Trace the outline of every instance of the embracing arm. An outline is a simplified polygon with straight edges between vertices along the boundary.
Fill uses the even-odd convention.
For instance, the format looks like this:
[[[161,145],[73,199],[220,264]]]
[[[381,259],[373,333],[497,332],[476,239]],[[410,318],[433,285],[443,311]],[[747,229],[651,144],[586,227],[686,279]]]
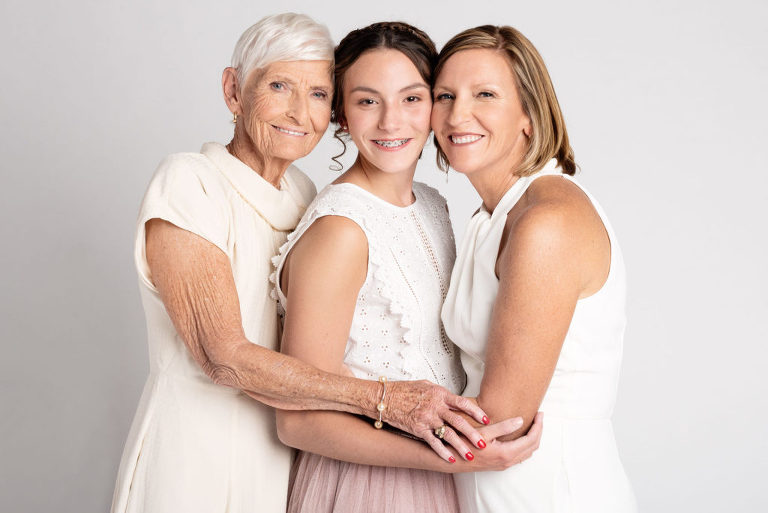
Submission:
[[[374,429],[371,423],[345,413],[326,411],[278,411],[277,420],[279,438],[284,444],[331,458],[360,464],[412,468],[450,473],[501,470],[528,459],[539,446],[543,425],[542,419],[538,418],[526,434],[512,441],[501,442],[498,438],[520,430],[521,423],[519,419],[510,419],[494,424],[477,428],[488,444],[485,449],[474,451],[475,457],[471,462],[459,456],[458,452],[446,445],[447,458],[438,455],[425,443],[384,430]]]
[[[152,278],[175,328],[200,366],[215,383],[258,394],[268,404],[285,408],[337,409],[362,413],[376,401],[377,383],[350,383],[297,360],[252,343],[246,338],[242,327],[239,300],[228,258],[223,252],[201,237],[160,219],[153,219],[147,222],[147,258]]]
[[[598,290],[606,278],[610,257],[610,246],[602,223],[581,191],[568,190],[558,201],[540,201],[519,213],[511,212],[505,228],[507,239],[498,258],[499,289],[493,310],[486,356],[486,366],[477,403],[495,417],[523,416],[526,426],[530,425],[542,401],[551,379],[578,300]],[[577,187],[568,183],[565,187]]]
[[[156,218],[146,222],[146,253],[152,280],[178,333],[199,365],[215,383],[240,389],[268,405],[285,409],[330,409],[375,416],[381,387],[377,382],[342,376],[325,371],[292,357],[269,350],[247,340],[243,331],[239,301],[229,261],[223,252],[205,239],[164,220]],[[479,407],[434,385],[422,382],[402,382],[392,389],[389,417],[390,423],[413,434],[438,421],[452,408],[461,409],[479,420],[485,415]],[[321,342],[321,333],[311,333],[311,340]],[[465,434],[481,437],[472,429]]]

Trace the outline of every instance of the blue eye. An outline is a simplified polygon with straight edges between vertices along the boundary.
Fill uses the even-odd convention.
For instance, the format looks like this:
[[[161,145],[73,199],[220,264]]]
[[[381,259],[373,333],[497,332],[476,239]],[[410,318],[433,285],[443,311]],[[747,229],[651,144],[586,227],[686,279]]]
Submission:
[[[487,91],[483,91],[479,93],[478,96],[486,98],[494,97],[495,95],[492,93]]]
[[[438,94],[435,98],[435,101],[445,101],[454,99],[454,96],[448,93],[440,93],[442,94]]]
[[[325,91],[315,91],[311,94],[316,98],[321,99],[325,99],[329,96],[328,95]]]
[[[283,83],[279,82],[272,82],[270,85],[271,88],[278,91],[282,90],[286,87],[285,86]]]

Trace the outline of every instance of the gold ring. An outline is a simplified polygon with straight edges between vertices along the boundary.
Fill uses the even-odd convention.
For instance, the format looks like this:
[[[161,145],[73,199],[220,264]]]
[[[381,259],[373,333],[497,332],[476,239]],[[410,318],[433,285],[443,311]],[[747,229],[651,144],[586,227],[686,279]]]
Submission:
[[[434,433],[437,438],[442,439],[443,439],[446,431],[446,425],[442,425],[439,427],[434,429]]]

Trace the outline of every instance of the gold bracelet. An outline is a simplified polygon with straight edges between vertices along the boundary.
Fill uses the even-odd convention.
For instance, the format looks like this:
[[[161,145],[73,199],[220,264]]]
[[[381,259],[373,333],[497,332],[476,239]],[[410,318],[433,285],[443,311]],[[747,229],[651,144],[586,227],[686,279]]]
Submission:
[[[375,421],[374,426],[377,429],[382,429],[383,425],[382,416],[383,411],[386,409],[384,402],[386,395],[386,384],[387,380],[386,376],[381,376],[377,379],[382,385],[383,389],[381,399],[376,408],[378,412],[378,420]]]

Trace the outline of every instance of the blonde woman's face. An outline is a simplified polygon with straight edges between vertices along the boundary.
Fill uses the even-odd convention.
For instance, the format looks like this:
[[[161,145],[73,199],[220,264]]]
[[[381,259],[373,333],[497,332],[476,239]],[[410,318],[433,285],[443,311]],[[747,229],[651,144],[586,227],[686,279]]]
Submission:
[[[242,89],[242,120],[238,117],[238,126],[242,126],[257,152],[269,159],[277,159],[291,162],[308,154],[316,146],[330,122],[332,85],[330,74],[330,61],[281,61],[270,64],[266,68],[251,73]]]
[[[514,76],[509,63],[504,55],[498,51],[487,49],[471,49],[457,52],[446,61],[436,81],[433,93],[435,99],[431,119],[432,127],[438,142],[453,168],[462,173],[469,174],[482,170],[507,172],[514,169],[521,160],[526,150],[531,129],[530,119],[525,113],[519,98]]]

